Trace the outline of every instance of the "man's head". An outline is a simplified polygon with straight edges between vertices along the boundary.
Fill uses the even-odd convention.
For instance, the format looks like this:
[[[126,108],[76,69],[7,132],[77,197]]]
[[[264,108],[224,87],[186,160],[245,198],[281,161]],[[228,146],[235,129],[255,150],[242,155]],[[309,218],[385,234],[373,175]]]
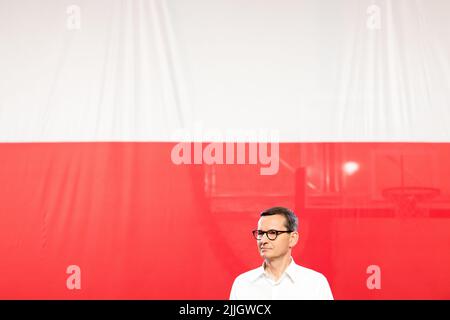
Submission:
[[[292,248],[298,243],[298,217],[290,210],[283,207],[274,207],[261,212],[257,230],[255,233],[257,239],[257,243],[260,254],[264,259],[275,259],[286,255],[290,255]]]

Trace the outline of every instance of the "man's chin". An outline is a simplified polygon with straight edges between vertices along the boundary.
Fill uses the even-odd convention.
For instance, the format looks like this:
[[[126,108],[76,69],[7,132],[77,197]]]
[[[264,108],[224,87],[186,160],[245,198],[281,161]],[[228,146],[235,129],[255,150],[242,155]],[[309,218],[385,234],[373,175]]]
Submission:
[[[271,255],[268,250],[263,250],[265,251],[260,251],[260,256],[263,258],[270,258],[271,256]]]

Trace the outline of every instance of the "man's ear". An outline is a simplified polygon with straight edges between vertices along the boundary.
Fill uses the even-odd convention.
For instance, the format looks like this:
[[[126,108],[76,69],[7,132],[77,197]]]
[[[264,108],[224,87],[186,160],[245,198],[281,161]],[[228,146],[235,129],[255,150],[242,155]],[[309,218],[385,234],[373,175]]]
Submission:
[[[289,243],[289,247],[291,248],[295,246],[298,242],[299,238],[299,234],[298,231],[293,231],[290,235]]]

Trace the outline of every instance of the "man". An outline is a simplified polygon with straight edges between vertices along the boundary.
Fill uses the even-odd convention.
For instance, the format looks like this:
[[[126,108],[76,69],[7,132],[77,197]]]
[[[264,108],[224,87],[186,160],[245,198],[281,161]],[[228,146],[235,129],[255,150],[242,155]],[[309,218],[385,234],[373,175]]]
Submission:
[[[264,261],[262,266],[239,275],[234,281],[230,295],[230,300],[260,300],[281,299],[332,300],[333,296],[327,280],[322,274],[296,264],[291,255],[292,248],[297,244],[299,238],[298,229],[298,217],[290,210],[283,207],[273,207],[261,213],[257,229],[252,232],[256,239],[259,252]]]

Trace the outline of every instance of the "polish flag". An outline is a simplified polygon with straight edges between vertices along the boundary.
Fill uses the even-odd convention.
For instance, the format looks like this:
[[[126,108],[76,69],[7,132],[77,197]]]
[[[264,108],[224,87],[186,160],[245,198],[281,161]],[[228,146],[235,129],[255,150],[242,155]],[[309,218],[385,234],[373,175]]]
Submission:
[[[227,299],[235,276],[262,264],[252,234],[261,211],[275,205],[293,208],[300,220],[300,242],[293,252],[295,262],[325,274],[336,299],[450,299],[450,94],[450,1],[301,0],[297,1],[216,0],[172,1],[155,0],[35,1],[0,2],[0,257],[0,299]]]

